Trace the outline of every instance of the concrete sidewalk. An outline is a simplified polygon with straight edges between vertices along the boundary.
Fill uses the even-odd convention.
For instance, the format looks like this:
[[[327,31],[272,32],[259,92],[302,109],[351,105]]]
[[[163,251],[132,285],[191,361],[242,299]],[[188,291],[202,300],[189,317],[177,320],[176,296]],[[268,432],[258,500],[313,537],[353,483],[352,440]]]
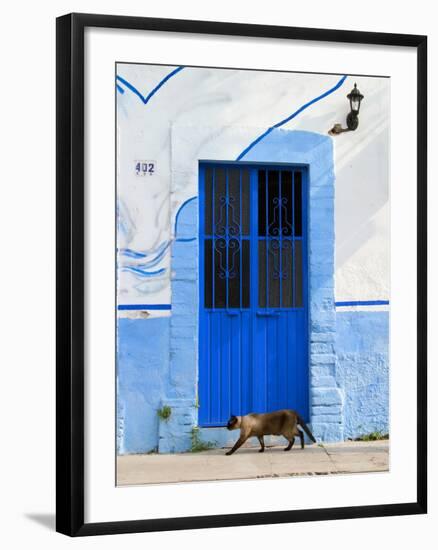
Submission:
[[[126,455],[117,457],[117,485],[121,486],[142,484],[196,481],[242,479],[297,476],[302,475],[316,475],[387,471],[389,460],[389,440],[368,442],[346,442],[331,444],[306,446],[303,451],[297,445],[289,452],[284,452],[284,446],[267,447],[264,453],[259,453],[255,448],[243,447],[231,456],[225,456],[225,449],[217,449],[194,453],[169,454]]]

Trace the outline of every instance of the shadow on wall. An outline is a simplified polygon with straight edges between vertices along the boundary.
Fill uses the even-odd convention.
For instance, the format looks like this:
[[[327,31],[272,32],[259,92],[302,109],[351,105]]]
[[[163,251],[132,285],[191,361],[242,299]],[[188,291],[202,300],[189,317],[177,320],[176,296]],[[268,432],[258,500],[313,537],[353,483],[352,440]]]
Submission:
[[[341,135],[336,143],[337,154],[336,159],[336,233],[337,237],[336,250],[336,260],[337,268],[341,267],[374,235],[376,230],[373,218],[382,207],[389,201],[389,175],[388,171],[389,155],[388,145],[389,141],[389,130],[386,119],[382,116],[366,129],[366,135],[359,141],[355,140],[347,141],[350,134]],[[385,239],[389,237],[389,233],[380,236]]]

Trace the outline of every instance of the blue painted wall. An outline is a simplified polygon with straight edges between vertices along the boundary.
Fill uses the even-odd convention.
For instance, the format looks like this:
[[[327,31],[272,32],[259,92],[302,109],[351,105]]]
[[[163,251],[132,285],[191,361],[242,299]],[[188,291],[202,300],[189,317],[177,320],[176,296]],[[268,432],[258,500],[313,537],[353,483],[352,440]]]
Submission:
[[[389,432],[389,355],[388,351],[389,335],[389,311],[338,311],[336,317],[336,379],[339,386],[343,388],[344,396],[344,438],[353,438],[376,431]]]
[[[169,421],[160,423],[159,452],[180,452],[190,450],[192,442],[192,429],[197,423],[197,404],[198,354],[198,200],[195,198],[185,202],[177,213],[175,227],[175,239],[172,245],[172,311],[170,329],[170,391],[163,396],[163,402],[173,410]]]
[[[117,385],[117,436],[118,450],[119,454],[148,452],[158,447],[158,420],[157,411],[161,405],[162,396],[168,392],[169,376],[169,351],[170,317],[160,317],[149,319],[118,319]]]
[[[334,293],[334,194],[335,182],[332,141],[329,137],[316,133],[275,129],[262,141],[258,142],[242,160],[272,163],[279,162],[309,165],[308,235],[309,273],[309,386],[311,427],[318,440],[336,441],[378,430],[386,431],[388,427],[388,312],[336,311]],[[118,378],[118,450],[120,454],[146,452],[157,449],[161,452],[179,452],[189,450],[192,443],[192,429],[197,426],[198,336],[198,201],[193,199],[183,205],[177,215],[178,225],[172,247],[172,308],[170,317],[142,319],[119,319]],[[168,421],[158,421],[157,410],[164,405],[171,406],[172,414]],[[223,441],[222,435],[204,429],[200,433],[201,439]]]

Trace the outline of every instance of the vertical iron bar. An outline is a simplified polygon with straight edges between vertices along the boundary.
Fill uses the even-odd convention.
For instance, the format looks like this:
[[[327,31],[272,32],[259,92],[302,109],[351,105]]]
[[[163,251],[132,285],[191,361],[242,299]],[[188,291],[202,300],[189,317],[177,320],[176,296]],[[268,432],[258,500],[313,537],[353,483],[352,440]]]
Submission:
[[[268,206],[269,202],[268,189],[268,168],[265,171],[265,229],[265,254],[266,276],[266,302],[265,307],[269,309],[269,241],[268,237],[269,229],[269,211]]]
[[[240,291],[240,295],[239,302],[241,311],[243,309],[242,290],[242,280],[243,276],[242,259],[242,169],[239,169],[239,203],[240,207],[239,220],[239,252],[240,262],[239,275]]]
[[[258,293],[259,281],[259,274],[258,269],[259,261],[259,242],[260,236],[258,231],[259,217],[258,205],[259,201],[259,170],[253,167],[249,168],[249,206],[250,210],[249,223],[249,257],[250,275],[249,279],[250,283],[250,332],[249,336],[250,342],[250,356],[248,365],[249,369],[247,381],[247,388],[246,413],[253,409],[256,403],[255,394],[255,386],[254,382],[257,365],[258,356],[255,347],[257,324],[256,312],[259,305],[259,297]]]
[[[215,265],[216,243],[216,227],[215,204],[215,175],[216,168],[212,166],[212,219],[213,223],[212,228],[212,268],[211,272],[212,282],[212,309],[214,310],[216,305],[215,296]]]
[[[239,339],[238,374],[238,384],[239,391],[238,414],[242,415],[242,394],[242,342],[243,332],[242,328],[243,324],[243,314],[242,283],[243,276],[242,259],[242,169],[239,167],[239,205],[240,209],[239,216],[239,256],[240,260],[239,271],[239,303],[240,307],[239,320],[239,332],[240,336]]]
[[[291,269],[292,277],[292,297],[293,299],[292,304],[293,309],[296,307],[295,284],[295,224],[295,169],[292,172],[291,185],[292,183],[292,214],[291,212],[292,218],[292,242],[291,240],[292,248],[292,265]]]
[[[266,168],[265,175],[265,198],[266,208],[265,217],[266,221],[265,252],[266,274],[266,308],[269,308],[269,239],[268,235],[269,231],[269,180],[268,176],[269,172]],[[263,410],[267,410],[268,398],[268,332],[269,318],[266,318],[263,322],[265,350],[264,365],[264,397]]]
[[[225,239],[226,249],[225,247],[226,265],[226,275],[225,279],[226,283],[226,294],[225,307],[228,308],[229,306],[229,298],[228,294],[229,290],[229,185],[228,176],[229,170],[225,167],[225,186],[226,184],[225,193],[225,204],[226,208],[225,210],[226,214]]]
[[[282,308],[282,295],[283,277],[282,254],[282,171],[280,170],[278,171],[279,175],[278,179],[279,183],[278,190],[279,195],[278,200],[279,198],[279,260],[279,307]]]

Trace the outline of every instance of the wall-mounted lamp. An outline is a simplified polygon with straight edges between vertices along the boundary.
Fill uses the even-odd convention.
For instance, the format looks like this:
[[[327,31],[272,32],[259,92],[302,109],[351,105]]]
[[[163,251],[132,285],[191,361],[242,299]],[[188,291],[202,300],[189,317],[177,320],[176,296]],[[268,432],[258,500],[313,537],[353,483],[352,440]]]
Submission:
[[[360,107],[361,102],[364,97],[360,92],[355,82],[353,90],[347,95],[350,103],[350,112],[347,116],[346,120],[347,128],[342,128],[342,125],[338,123],[334,125],[332,129],[327,132],[331,135],[337,135],[344,132],[356,130],[359,124],[359,120],[358,118]]]

